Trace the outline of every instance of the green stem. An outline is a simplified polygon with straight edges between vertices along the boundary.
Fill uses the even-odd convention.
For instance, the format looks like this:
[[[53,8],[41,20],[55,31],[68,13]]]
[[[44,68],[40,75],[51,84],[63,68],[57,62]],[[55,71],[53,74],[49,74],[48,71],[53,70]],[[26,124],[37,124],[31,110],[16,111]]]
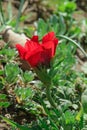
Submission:
[[[0,12],[2,19],[1,23],[2,21],[2,25],[5,25],[5,20],[3,11],[2,6],[1,0],[0,1]]]
[[[50,77],[47,73],[47,70],[43,69],[45,68],[41,69],[43,68],[37,69],[39,68],[34,68],[34,70],[38,77],[42,82],[46,89],[46,96],[48,100],[53,108],[57,108],[57,107],[54,100],[53,99],[51,95],[51,88],[50,90],[51,86],[50,88],[51,84],[51,80]]]
[[[53,99],[50,92],[50,87],[47,87],[46,85],[46,94],[47,98],[50,103],[52,107],[57,108],[57,107],[54,100]]]
[[[20,21],[21,12],[24,2],[24,0],[21,0],[20,3],[20,5],[17,18],[16,23],[15,30],[17,31],[18,26]]]
[[[57,36],[60,37],[61,37],[70,41],[76,45],[81,51],[85,56],[87,59],[87,54],[81,46],[70,38],[66,36],[60,35]]]

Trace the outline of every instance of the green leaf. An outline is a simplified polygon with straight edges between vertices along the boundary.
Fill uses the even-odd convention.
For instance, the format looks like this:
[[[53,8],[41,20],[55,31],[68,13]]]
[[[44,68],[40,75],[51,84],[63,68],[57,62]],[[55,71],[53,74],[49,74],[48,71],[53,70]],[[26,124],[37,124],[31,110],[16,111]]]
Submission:
[[[3,84],[0,80],[0,91],[2,89],[4,85]]]
[[[0,70],[0,75],[3,75],[4,74],[4,70]]]
[[[75,121],[75,116],[71,113],[73,112],[68,110],[64,113],[65,123],[68,124],[73,124]]]
[[[0,89],[2,89],[3,88],[5,83],[5,79],[2,77],[0,77]]]
[[[49,20],[49,22],[51,25],[51,26],[55,25],[54,26],[57,24],[58,24],[58,16],[54,15],[52,15]]]
[[[4,94],[0,94],[0,99],[6,99],[6,96],[8,95]]]
[[[76,8],[76,3],[74,2],[66,2],[65,5],[65,11],[67,11],[69,13],[73,12]]]
[[[43,19],[39,19],[38,24],[37,32],[40,38],[41,39],[43,35],[47,33],[47,30],[48,26]]]
[[[60,32],[57,32],[61,35],[63,35],[66,31],[66,27],[64,19],[62,15],[59,15],[59,30],[58,31]]]
[[[9,63],[7,65],[6,63],[5,69],[5,73],[7,82],[10,83],[15,82],[17,77],[20,72],[20,70],[17,64]]]
[[[82,104],[84,113],[86,113],[87,115],[87,88],[83,93],[81,99]]]
[[[77,113],[76,118],[77,121],[80,121],[83,114],[83,108],[81,107],[80,111]]]
[[[20,130],[31,130],[26,126],[19,125],[18,123],[17,123],[8,119],[8,118],[1,116],[0,116],[3,120],[7,122],[7,123],[15,128],[18,128]]]
[[[19,96],[22,101],[25,101],[23,100],[28,101],[29,101],[30,97],[31,99],[33,95],[32,89],[28,87],[26,88],[19,87],[15,89],[15,92],[17,96]]]
[[[40,124],[41,124],[41,128],[44,128],[46,130],[50,130],[48,124],[47,126],[46,120],[43,120],[39,118]]]
[[[3,101],[5,102],[0,102],[0,107],[2,107],[7,108],[10,104],[11,103],[7,102]]]
[[[28,26],[30,27],[25,27],[24,29],[24,33],[28,36],[26,37],[32,37],[33,34],[35,30],[36,29],[32,26]]]
[[[34,78],[34,76],[32,72],[30,71],[25,71],[23,75],[24,82],[29,82],[33,80]]]
[[[71,14],[76,8],[76,3],[74,2],[64,1],[66,2],[62,3],[61,4],[58,8],[60,12],[66,12]]]
[[[12,20],[13,15],[12,10],[12,5],[10,0],[8,3],[7,9],[8,13],[8,16],[9,20]]]
[[[16,53],[15,49],[5,48],[3,48],[0,52],[0,54],[5,55],[8,57],[6,58],[10,58],[10,59],[14,57],[16,54]]]

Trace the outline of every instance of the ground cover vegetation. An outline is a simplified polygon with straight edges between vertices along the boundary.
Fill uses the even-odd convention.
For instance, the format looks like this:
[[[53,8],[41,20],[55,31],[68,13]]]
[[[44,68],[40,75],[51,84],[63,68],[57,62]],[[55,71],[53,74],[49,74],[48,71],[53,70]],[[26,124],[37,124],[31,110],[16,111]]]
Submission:
[[[86,2],[82,1],[70,0],[29,0],[31,1],[25,0],[13,0],[9,1],[4,0],[0,0],[0,129],[3,130],[66,130],[87,130],[87,23]]]

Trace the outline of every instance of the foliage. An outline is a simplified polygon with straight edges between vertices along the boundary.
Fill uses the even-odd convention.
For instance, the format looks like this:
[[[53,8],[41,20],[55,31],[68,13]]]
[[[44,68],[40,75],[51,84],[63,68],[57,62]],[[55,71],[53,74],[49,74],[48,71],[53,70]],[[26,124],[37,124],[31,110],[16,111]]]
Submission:
[[[74,44],[68,39],[61,37],[57,36],[62,35],[81,41],[81,36],[82,34],[80,26],[77,26],[79,22],[78,22],[73,18],[73,14],[76,9],[76,2],[67,0],[59,1],[55,0],[54,2],[52,1],[46,3],[50,6],[57,4],[57,6],[53,14],[46,20],[41,18],[37,21],[37,25],[36,30],[40,38],[39,41],[48,31],[54,31],[57,37],[59,38],[59,44],[57,48],[56,54],[54,58],[51,62],[50,69],[48,68],[46,72],[43,69],[43,75],[39,75],[47,81],[51,79],[51,85],[50,89],[52,97],[56,103],[57,108],[53,108],[49,102],[47,98],[46,91],[46,86],[39,80],[37,76],[33,70],[23,71],[19,66],[19,61],[17,58],[17,53],[16,49],[9,48],[9,43],[2,49],[0,51],[0,65],[4,67],[0,71],[0,110],[5,109],[8,111],[12,104],[19,112],[20,108],[23,112],[30,114],[30,118],[32,118],[29,122],[28,120],[22,125],[12,119],[9,119],[1,115],[0,118],[7,122],[12,127],[10,128],[16,130],[17,128],[21,130],[77,130],[86,130],[87,128],[87,85],[86,87],[87,81],[87,76],[82,72],[76,71],[75,66],[77,62],[76,55],[76,50],[78,46]],[[27,19],[24,16],[18,17],[18,21],[13,20],[12,13],[11,4],[9,1],[8,8],[8,12],[9,16],[5,20],[3,14],[3,10],[0,14],[2,23],[5,22],[0,29],[1,30],[6,26],[5,24],[11,25],[13,27],[18,28],[19,20],[23,20]],[[34,31],[32,26],[29,30],[24,27],[24,31],[29,37],[32,36],[33,31]],[[86,24],[87,27],[87,21]],[[19,14],[20,16],[20,11]],[[86,35],[87,31],[85,34]],[[33,118],[34,115],[34,120]]]

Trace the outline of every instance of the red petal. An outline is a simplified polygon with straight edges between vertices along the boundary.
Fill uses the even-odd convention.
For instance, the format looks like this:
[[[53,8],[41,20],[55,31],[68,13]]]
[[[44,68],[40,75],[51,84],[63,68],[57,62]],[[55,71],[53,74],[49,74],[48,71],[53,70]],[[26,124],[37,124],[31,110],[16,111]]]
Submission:
[[[36,58],[34,59],[37,59],[37,53],[39,53],[43,51],[43,50],[42,46],[38,46],[38,47],[31,51],[27,51],[25,58],[26,60],[30,58],[28,57],[33,57],[31,56],[36,55]]]
[[[38,42],[38,36],[36,35],[32,37],[31,40],[31,41]]]
[[[39,45],[40,47],[39,43],[31,41],[32,40],[27,40],[26,44],[25,42],[25,47],[27,51],[30,51],[28,52],[35,50]]]
[[[56,47],[58,43],[58,40],[55,36],[54,32],[49,32],[48,34],[43,37],[42,42],[42,46],[46,49],[51,49],[51,56],[52,58],[55,54]]]
[[[51,52],[51,57],[53,57],[55,53],[55,47],[56,49],[54,42],[52,41],[48,41],[50,42],[46,42],[46,43],[42,45],[45,50],[49,50],[50,48]]]
[[[38,53],[33,53],[35,54],[31,55],[32,56],[27,59],[27,60],[31,66],[32,67],[36,67],[42,63],[44,62],[44,60],[42,56],[41,55],[42,52],[36,52]]]
[[[58,43],[58,39],[56,38],[54,38],[53,41],[57,46]]]
[[[44,57],[44,65],[45,65],[49,64],[52,57],[51,54],[51,52],[52,54],[51,49],[45,49],[43,52],[42,57]]]
[[[55,36],[54,32],[49,32],[49,33],[45,35],[42,39],[42,43],[47,42],[53,40],[53,39]]]
[[[16,49],[18,50],[19,54],[22,59],[26,59],[25,58],[26,49],[22,46],[20,44],[16,44]]]

